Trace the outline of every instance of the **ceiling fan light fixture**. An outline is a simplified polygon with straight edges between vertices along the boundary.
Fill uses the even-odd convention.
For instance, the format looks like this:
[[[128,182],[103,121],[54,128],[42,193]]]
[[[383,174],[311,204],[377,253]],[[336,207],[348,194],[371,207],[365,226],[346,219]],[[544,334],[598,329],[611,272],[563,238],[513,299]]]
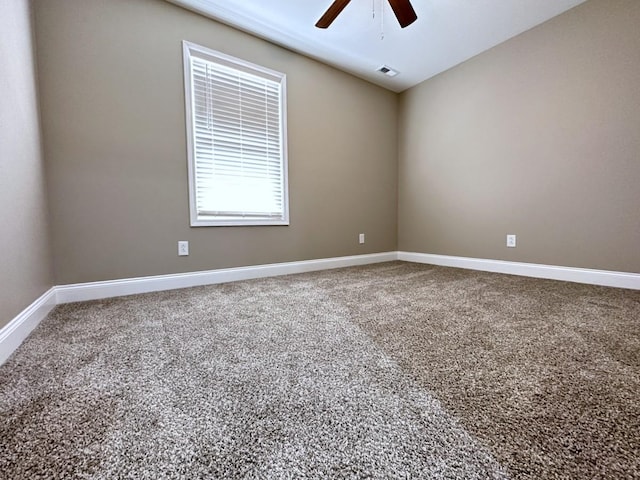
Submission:
[[[390,77],[394,77],[399,74],[399,72],[385,65],[383,65],[377,69],[377,71],[385,75]]]
[[[387,0],[393,11],[401,27],[404,28],[412,24],[417,19],[417,15],[411,4],[411,0]],[[351,0],[334,0],[327,10],[314,26],[324,29],[328,28],[345,7],[349,4]]]

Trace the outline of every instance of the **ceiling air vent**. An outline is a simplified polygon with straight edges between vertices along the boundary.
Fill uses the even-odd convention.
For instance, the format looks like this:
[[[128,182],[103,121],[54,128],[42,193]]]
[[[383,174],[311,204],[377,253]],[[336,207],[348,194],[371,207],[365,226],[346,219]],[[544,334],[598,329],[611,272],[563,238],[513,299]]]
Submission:
[[[376,70],[388,76],[392,77],[397,76],[399,72],[387,66],[383,65]]]

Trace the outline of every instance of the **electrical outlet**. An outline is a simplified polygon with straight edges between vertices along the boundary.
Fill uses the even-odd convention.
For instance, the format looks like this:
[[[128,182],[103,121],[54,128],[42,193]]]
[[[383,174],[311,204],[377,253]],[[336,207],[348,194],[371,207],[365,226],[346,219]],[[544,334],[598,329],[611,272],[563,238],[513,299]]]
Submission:
[[[364,233],[360,233],[359,236],[359,244],[364,244],[365,242],[365,235]]]
[[[187,241],[179,241],[178,244],[178,255],[181,256],[188,256],[189,254],[189,242]]]
[[[516,235],[514,234],[507,234],[507,238],[506,243],[507,247],[514,248],[516,247]]]

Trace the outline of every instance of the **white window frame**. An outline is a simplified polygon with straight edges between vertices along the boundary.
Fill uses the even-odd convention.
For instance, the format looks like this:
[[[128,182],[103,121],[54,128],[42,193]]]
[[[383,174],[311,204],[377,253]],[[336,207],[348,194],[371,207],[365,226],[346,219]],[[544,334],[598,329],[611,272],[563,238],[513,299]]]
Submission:
[[[249,226],[272,225],[289,225],[288,165],[287,150],[286,93],[286,75],[281,73],[187,41],[183,41],[183,53],[186,118],[188,167],[190,208],[190,221],[192,227],[207,226]],[[192,56],[239,71],[267,79],[280,84],[280,137],[282,172],[282,215],[278,217],[255,217],[199,215],[197,207],[196,160],[194,120],[193,90],[191,60]]]

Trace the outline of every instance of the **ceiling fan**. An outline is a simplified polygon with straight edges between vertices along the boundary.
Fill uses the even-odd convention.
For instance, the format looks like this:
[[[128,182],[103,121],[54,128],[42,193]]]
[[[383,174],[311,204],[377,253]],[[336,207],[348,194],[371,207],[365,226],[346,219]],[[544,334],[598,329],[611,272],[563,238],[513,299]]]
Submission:
[[[388,0],[401,27],[404,28],[413,23],[418,18],[409,0]],[[318,21],[315,26],[324,29],[328,28],[335,19],[350,2],[350,0],[334,0],[334,1],[325,13]]]

